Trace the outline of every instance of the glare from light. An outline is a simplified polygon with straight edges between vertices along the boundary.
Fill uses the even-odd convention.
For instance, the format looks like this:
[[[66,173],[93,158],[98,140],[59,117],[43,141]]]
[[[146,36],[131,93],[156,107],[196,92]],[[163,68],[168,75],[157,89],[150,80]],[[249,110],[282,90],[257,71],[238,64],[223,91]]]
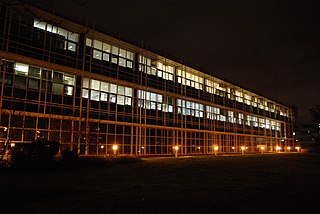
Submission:
[[[180,150],[179,149],[179,146],[175,146],[174,149],[176,151]]]
[[[104,145],[101,145],[100,148],[103,149],[104,147]]]
[[[116,144],[112,146],[112,148],[114,151],[118,150],[118,144],[117,146]]]
[[[11,143],[10,145],[11,147],[15,147],[15,143]]]
[[[198,148],[200,151],[200,146]]]
[[[298,146],[296,147],[294,148],[299,152],[301,148]]]
[[[244,151],[246,148],[247,147],[241,146],[241,150]]]
[[[232,150],[236,149],[234,148],[236,147],[232,146]]]
[[[280,151],[281,149],[281,147],[280,146],[276,146],[276,151]]]
[[[218,151],[219,147],[218,146],[214,146],[214,150],[217,151]]]
[[[287,150],[289,150],[290,152],[291,148],[290,145],[289,147],[288,145]]]
[[[265,148],[264,146],[261,146],[261,147],[262,152]]]

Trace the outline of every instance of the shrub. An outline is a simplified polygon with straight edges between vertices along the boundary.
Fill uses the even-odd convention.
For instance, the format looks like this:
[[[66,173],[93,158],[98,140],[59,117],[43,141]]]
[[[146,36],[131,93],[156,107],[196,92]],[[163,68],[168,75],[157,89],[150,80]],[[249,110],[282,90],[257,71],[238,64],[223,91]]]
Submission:
[[[40,140],[42,141],[36,141],[29,143],[16,143],[15,146],[10,149],[12,166],[17,167],[27,167],[42,166],[46,165],[51,161],[53,160],[54,156],[58,153],[60,145],[58,142],[45,140]]]

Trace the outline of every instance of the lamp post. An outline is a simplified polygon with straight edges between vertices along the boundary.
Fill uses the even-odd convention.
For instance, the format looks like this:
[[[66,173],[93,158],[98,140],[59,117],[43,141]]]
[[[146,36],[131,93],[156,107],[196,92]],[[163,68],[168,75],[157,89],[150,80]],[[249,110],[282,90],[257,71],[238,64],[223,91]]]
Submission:
[[[112,146],[113,152],[114,150],[114,155],[118,154],[117,153],[118,147],[119,146],[115,144],[115,145]]]
[[[287,148],[288,153],[289,151],[290,153],[291,148],[289,145]]]
[[[263,154],[265,149],[264,145],[263,147],[262,145],[260,148],[261,150],[262,155]]]
[[[242,155],[244,155],[244,152],[246,148],[245,146],[241,146]]]
[[[214,153],[216,157],[217,156],[217,152],[219,148],[216,144],[213,149],[214,149]]]
[[[174,148],[175,152],[175,156],[177,159],[178,155],[179,146],[175,146]]]
[[[280,146],[276,146],[276,152],[279,152],[280,154],[281,148]]]
[[[103,154],[104,146],[105,145],[102,145],[100,146],[101,150],[101,154]]]

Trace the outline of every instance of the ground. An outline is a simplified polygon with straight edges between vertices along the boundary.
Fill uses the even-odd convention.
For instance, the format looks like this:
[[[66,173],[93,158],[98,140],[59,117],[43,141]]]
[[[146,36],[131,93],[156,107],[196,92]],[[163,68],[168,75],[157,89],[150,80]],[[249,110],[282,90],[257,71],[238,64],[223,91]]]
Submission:
[[[270,154],[227,156],[209,156],[170,158],[151,158],[145,159],[141,162],[111,166],[107,166],[68,168],[49,170],[37,170],[29,171],[25,170],[0,172],[0,213],[7,213],[212,213],[216,212],[223,213],[316,213],[318,205],[318,196],[320,192],[320,156],[315,154]]]

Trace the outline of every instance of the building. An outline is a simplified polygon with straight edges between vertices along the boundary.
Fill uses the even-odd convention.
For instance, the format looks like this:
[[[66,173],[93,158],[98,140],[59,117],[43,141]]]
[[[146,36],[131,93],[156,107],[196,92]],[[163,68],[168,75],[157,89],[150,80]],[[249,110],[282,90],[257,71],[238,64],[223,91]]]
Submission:
[[[117,153],[139,155],[172,155],[176,146],[179,154],[213,154],[215,147],[219,153],[232,153],[241,152],[241,148],[245,148],[247,152],[260,152],[261,147],[266,152],[273,152],[277,146],[281,146],[285,151],[288,146],[294,147],[293,124],[293,109],[285,105],[217,77],[151,51],[115,38],[86,26],[21,3],[12,5],[1,3],[0,14],[0,50],[1,64],[0,83],[1,87],[0,108],[0,141],[5,142],[30,141],[38,139],[47,139],[61,142],[62,150],[76,150],[82,155],[98,155],[113,154],[113,144],[118,146]]]

